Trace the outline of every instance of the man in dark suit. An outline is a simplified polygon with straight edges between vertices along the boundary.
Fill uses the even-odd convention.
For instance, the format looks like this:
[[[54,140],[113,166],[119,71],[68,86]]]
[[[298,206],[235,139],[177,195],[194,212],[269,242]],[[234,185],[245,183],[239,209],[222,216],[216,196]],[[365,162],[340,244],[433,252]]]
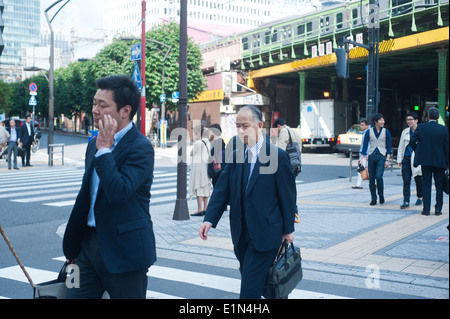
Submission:
[[[31,124],[31,115],[27,114],[25,123],[20,127],[20,144],[23,149],[24,149],[25,153],[25,157],[26,158],[22,157],[22,166],[33,166],[30,164],[31,150],[31,146],[34,145],[34,132],[33,127]]]
[[[434,176],[435,185],[436,191],[436,196],[435,215],[442,215],[443,197],[443,179],[445,172],[449,165],[449,135],[448,128],[437,123],[439,116],[439,108],[431,107],[428,112],[428,123],[423,123],[418,125],[416,130],[410,140],[409,144],[415,151],[414,167],[421,165],[422,169],[423,197],[423,208],[422,215],[430,215],[432,174]]]
[[[92,113],[95,127],[99,129],[98,137],[91,140],[87,148],[85,163],[86,168],[81,187],[67,225],[63,241],[63,249],[68,262],[76,264],[80,270],[80,281],[79,288],[68,289],[68,298],[100,298],[106,289],[111,298],[145,298],[147,286],[147,270],[156,260],[155,240],[151,218],[149,212],[150,188],[153,180],[154,150],[151,144],[137,129],[131,121],[136,112],[140,102],[140,92],[129,77],[123,76],[111,76],[95,81],[98,89],[94,97]]]
[[[233,153],[233,161],[227,164],[215,187],[202,224],[199,233],[201,238],[205,240],[211,227],[216,227],[228,203],[230,204],[230,223],[231,235],[235,253],[240,263],[241,281],[240,299],[258,299],[262,296],[269,268],[273,262],[281,243],[286,239],[289,243],[294,241],[294,222],[296,210],[296,187],[294,173],[288,156],[286,152],[271,144],[263,137],[262,130],[263,125],[261,112],[254,106],[245,106],[239,110],[236,119],[236,124],[239,137],[236,141],[236,149]]]
[[[6,128],[6,129],[10,136],[9,137],[7,142],[8,144],[8,158],[8,169],[11,169],[11,155],[13,155],[13,157],[14,169],[18,170],[17,162],[18,144],[20,141],[20,137],[19,139],[20,134],[19,130],[15,125],[15,120],[10,120],[10,126]]]

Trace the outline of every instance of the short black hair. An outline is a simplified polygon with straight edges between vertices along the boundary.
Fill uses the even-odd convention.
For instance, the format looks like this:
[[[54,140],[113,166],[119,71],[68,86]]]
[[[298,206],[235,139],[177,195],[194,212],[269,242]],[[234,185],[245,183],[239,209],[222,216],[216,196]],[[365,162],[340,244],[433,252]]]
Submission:
[[[117,111],[119,112],[121,108],[127,105],[131,105],[130,119],[131,121],[138,109],[140,102],[140,93],[138,87],[134,83],[129,76],[125,75],[112,75],[103,78],[97,79],[95,82],[97,88],[99,89],[112,91],[114,96],[114,100],[117,105]]]
[[[360,124],[363,123],[366,125],[369,125],[369,122],[365,119],[361,119],[360,122]]]
[[[279,118],[276,120],[275,121],[273,125],[274,128],[278,127],[278,125],[284,126],[285,124],[286,126],[286,120],[283,119],[283,118]]]
[[[221,126],[217,123],[213,123],[215,124],[211,124],[209,127],[209,128],[213,128],[216,129],[221,133],[222,133]]]
[[[438,120],[440,115],[439,109],[435,107],[430,107],[430,109],[428,111],[428,115],[431,120]]]
[[[419,118],[418,114],[414,112],[410,112],[406,115],[405,119],[409,117],[413,117],[413,119],[418,120]]]
[[[372,122],[374,123],[378,122],[381,118],[384,118],[383,114],[379,113],[375,113],[372,117]]]

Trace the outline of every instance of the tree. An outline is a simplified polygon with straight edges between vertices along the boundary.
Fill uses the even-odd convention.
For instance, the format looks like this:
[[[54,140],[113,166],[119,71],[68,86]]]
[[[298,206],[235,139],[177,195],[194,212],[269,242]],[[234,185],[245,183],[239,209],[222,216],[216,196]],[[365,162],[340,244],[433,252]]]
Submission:
[[[12,108],[13,104],[13,91],[11,86],[6,83],[2,81],[0,81],[0,113],[4,113],[9,114]]]
[[[164,84],[164,93],[162,90],[162,65],[163,58],[168,49],[156,43],[147,41],[146,50],[146,87],[147,107],[151,108],[153,104],[157,106],[161,104],[159,97],[162,93],[171,98],[172,92],[179,91],[179,25],[173,22],[161,25],[147,32],[146,38],[158,41],[170,47],[170,51],[165,61],[164,66],[165,79]],[[188,54],[187,69],[188,67],[188,100],[192,99],[206,88],[206,81],[201,72],[202,55],[199,46],[189,39],[187,48]],[[169,98],[165,104],[167,110],[172,111],[178,108],[177,103],[172,103]]]

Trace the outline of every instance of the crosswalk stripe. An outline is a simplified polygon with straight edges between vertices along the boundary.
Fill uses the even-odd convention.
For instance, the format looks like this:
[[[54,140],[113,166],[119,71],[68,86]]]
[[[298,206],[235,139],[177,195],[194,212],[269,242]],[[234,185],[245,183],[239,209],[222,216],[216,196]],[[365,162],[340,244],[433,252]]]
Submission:
[[[60,207],[73,206],[77,195],[81,185],[81,180],[85,170],[80,167],[71,168],[54,171],[44,170],[22,172],[11,172],[0,175],[0,199],[5,198],[17,203],[29,203],[40,202],[46,206]],[[151,204],[155,205],[166,202],[176,200],[177,172],[168,172],[160,170],[154,172],[153,183],[151,189]],[[19,184],[23,183],[28,181],[27,185],[19,186]],[[189,181],[189,173],[187,176]]]
[[[19,191],[37,189],[42,189],[42,184],[47,184],[45,188],[59,188],[69,186],[81,185],[81,181],[76,181],[78,182],[67,182],[51,184],[37,182],[33,182],[34,185],[30,186],[26,186],[14,187],[4,189],[0,189],[0,193],[12,192]]]
[[[239,294],[241,281],[240,279],[185,270],[176,268],[153,265],[149,269],[147,276],[159,279],[184,283],[205,288],[223,291],[230,293]],[[331,294],[309,291],[301,289],[294,289],[288,299],[351,299],[346,297]],[[26,269],[35,284],[57,279],[58,273],[56,272],[28,267]],[[18,266],[12,266],[0,269],[0,278],[10,279],[16,281],[28,283],[27,279],[23,273],[22,269]],[[152,290],[147,290],[146,294],[146,298],[151,299],[185,299],[179,296],[162,293]],[[65,260],[64,257],[59,257],[54,260]],[[158,287],[150,287],[155,289]]]
[[[68,194],[57,195],[53,195],[37,197],[28,198],[16,199],[12,200],[13,202],[26,203],[30,203],[34,202],[52,200],[56,199],[69,198],[77,197],[78,193],[66,193]]]

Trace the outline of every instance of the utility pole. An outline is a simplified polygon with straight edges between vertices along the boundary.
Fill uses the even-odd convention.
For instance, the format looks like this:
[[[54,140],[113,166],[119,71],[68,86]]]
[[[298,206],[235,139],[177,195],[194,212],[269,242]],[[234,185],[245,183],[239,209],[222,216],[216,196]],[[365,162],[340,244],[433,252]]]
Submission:
[[[141,23],[142,27],[141,42],[141,48],[142,52],[141,61],[141,76],[142,84],[141,95],[140,118],[140,130],[145,137],[146,133],[146,125],[145,127],[146,122],[145,118],[146,106],[146,95],[145,68],[146,40],[145,27],[146,1],[142,0],[142,19]]]
[[[178,145],[177,184],[177,196],[173,219],[174,220],[189,220],[189,213],[186,196],[187,191],[187,174],[186,153],[187,143],[186,139],[187,125],[187,46],[188,42],[187,33],[187,0],[180,0],[180,38],[179,61],[179,102],[178,106],[179,118],[179,127],[183,132],[178,135]]]
[[[379,96],[378,84],[379,82],[378,76],[379,58],[378,42],[379,36],[379,7],[375,0],[370,0],[369,3],[368,32],[369,50],[367,69],[367,83],[366,106],[366,118],[370,121],[373,115],[378,112]]]
[[[368,50],[367,76],[366,83],[366,119],[370,121],[373,115],[378,112],[379,97],[379,50],[378,46],[379,38],[379,6],[376,0],[369,0],[369,11],[367,24],[368,26],[368,46],[348,39],[345,36],[338,39],[338,44],[340,47],[335,52],[337,60],[336,67],[338,77],[345,78],[349,78],[348,61],[348,50],[344,49],[345,44],[352,44],[356,46],[362,47]]]

